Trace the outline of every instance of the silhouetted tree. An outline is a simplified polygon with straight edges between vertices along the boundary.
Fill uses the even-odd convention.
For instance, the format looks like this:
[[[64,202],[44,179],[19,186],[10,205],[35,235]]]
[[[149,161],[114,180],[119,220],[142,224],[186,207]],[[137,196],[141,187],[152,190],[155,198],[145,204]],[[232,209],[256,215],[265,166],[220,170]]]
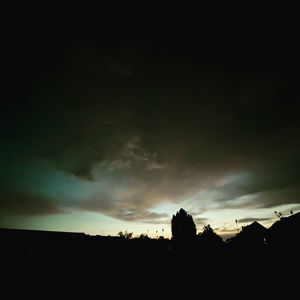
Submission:
[[[171,223],[172,235],[173,239],[177,241],[190,241],[194,239],[196,235],[196,226],[191,215],[188,214],[185,210],[181,208],[176,214],[177,215],[173,215]]]
[[[133,235],[133,233],[127,232],[127,230],[123,233],[121,230],[118,234],[120,238],[122,238],[131,239]]]
[[[144,240],[150,239],[148,235],[143,233],[141,235],[140,233],[139,239]]]
[[[224,243],[221,237],[215,233],[209,224],[208,225],[203,227],[203,232],[199,234],[198,235],[201,242],[201,245],[204,249],[209,250],[215,250],[220,249],[223,245]]]
[[[215,234],[213,230],[210,225],[209,223],[208,225],[203,227],[203,231],[202,236],[206,235],[207,236],[215,235]]]

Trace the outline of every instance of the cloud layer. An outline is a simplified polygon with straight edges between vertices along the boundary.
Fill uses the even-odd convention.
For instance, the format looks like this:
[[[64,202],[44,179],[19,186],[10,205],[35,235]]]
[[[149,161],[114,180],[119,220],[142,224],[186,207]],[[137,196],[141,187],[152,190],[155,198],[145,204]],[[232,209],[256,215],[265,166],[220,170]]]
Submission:
[[[37,215],[53,214],[73,209],[97,212],[127,221],[164,222],[171,215],[153,210],[162,203],[186,204],[198,215],[208,210],[270,208],[280,205],[299,204],[300,161],[299,116],[298,86],[295,81],[294,65],[287,59],[288,47],[288,36],[279,34],[278,38],[265,39],[263,34],[272,32],[270,25],[258,26],[266,17],[272,25],[272,14],[265,10],[260,16],[241,5],[234,9],[223,7],[216,14],[217,18],[191,18],[193,25],[180,26],[164,9],[145,11],[138,30],[134,24],[125,22],[121,14],[104,18],[106,27],[92,19],[81,24],[62,18],[58,12],[56,19],[48,18],[39,21],[44,34],[42,39],[26,22],[23,29],[14,29],[19,33],[15,41],[10,43],[4,71],[7,84],[3,91],[0,185],[1,194],[0,207],[2,214]],[[21,42],[26,32],[30,47],[16,56],[17,45]],[[246,28],[242,40],[237,28],[240,23]],[[149,22],[154,16],[158,25],[149,27]],[[228,13],[233,22],[224,23]],[[129,27],[116,25],[121,20]],[[247,17],[246,11],[258,18]],[[199,223],[207,220],[198,216]],[[174,8],[174,15],[180,12]]]

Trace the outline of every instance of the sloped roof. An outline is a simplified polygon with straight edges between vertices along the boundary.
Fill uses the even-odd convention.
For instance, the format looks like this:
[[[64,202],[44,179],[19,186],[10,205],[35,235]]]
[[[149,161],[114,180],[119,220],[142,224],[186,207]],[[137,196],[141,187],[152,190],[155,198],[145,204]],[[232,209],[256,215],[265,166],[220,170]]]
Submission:
[[[245,226],[242,227],[244,233],[248,233],[252,232],[250,233],[259,232],[263,232],[267,230],[265,227],[256,221],[255,221],[249,225]]]
[[[283,217],[278,221],[272,224],[268,231],[271,233],[274,233],[278,231],[284,230],[288,228],[291,229],[292,227],[296,230],[299,225],[300,227],[300,212],[297,213],[287,217]]]

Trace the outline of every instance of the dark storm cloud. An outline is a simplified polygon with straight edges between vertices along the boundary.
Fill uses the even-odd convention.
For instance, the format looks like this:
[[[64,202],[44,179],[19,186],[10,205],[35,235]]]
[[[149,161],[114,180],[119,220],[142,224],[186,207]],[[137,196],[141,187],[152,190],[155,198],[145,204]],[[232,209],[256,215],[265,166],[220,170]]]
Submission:
[[[242,223],[246,223],[251,222],[251,223],[255,221],[266,221],[272,219],[270,218],[254,218],[250,217],[248,218],[243,218],[238,220],[238,222]]]
[[[256,198],[254,203],[256,203],[257,207],[267,207],[265,208],[286,204],[295,204],[299,203],[299,196],[300,188],[299,186],[295,186],[290,188],[289,188],[263,192],[264,193],[259,193]]]
[[[101,19],[96,12],[83,11],[82,21],[76,21],[71,14],[66,15],[51,8],[45,18],[35,17],[35,23],[25,22],[22,28],[14,27],[14,38],[10,37],[5,78],[8,83],[4,89],[2,117],[1,161],[24,161],[40,159],[51,161],[53,168],[84,182],[103,182],[105,178],[110,178],[110,182],[95,189],[95,193],[82,200],[70,200],[69,205],[83,209],[100,212],[125,220],[148,220],[166,216],[151,213],[147,210],[164,201],[180,202],[193,197],[200,191],[219,192],[210,199],[220,208],[270,207],[282,204],[299,203],[299,107],[299,92],[295,77],[295,66],[288,33],[284,32],[273,16],[274,7],[268,7],[264,2],[258,11],[245,5],[223,5],[217,11],[207,3],[201,12],[193,13],[187,9],[143,9],[132,18],[107,7]],[[43,213],[58,210],[63,202],[54,200],[56,196],[45,199],[25,189],[23,202]],[[3,207],[15,207],[17,211],[27,210],[21,205],[20,193],[13,192],[19,185],[18,176],[8,183],[4,181],[5,190],[1,202]],[[205,210],[204,199],[195,197],[197,211]],[[2,179],[6,177],[7,169],[2,169]],[[24,45],[22,51],[17,51],[20,44]],[[178,22],[187,18],[190,22]]]
[[[298,159],[292,159],[288,156],[281,157],[273,160],[268,157],[262,157],[257,158],[255,164],[246,164],[248,173],[242,174],[232,178],[228,177],[226,182],[223,184],[219,184],[217,188],[223,196],[217,201],[220,201],[220,207],[234,208],[249,207],[257,207],[266,208],[283,204],[293,204],[299,202],[299,182]],[[272,155],[281,149],[275,149],[271,155]]]
[[[37,194],[28,194],[25,192],[20,190],[16,191],[16,187],[7,187],[0,186],[0,191],[1,195],[0,202],[1,214],[13,214],[30,216],[39,215],[46,215],[58,213],[61,211],[61,207],[58,206],[53,199],[41,196]]]
[[[105,195],[98,193],[95,198],[83,201],[80,203],[78,203],[78,208],[85,210],[102,213],[109,216],[122,220],[127,221],[132,221],[155,222],[159,223],[163,221],[163,219],[168,218],[168,214],[162,213],[148,212],[147,208],[151,207],[147,201],[147,200],[141,197],[142,205],[136,205],[131,198],[129,204],[127,199],[122,198],[117,200],[113,192],[111,192]]]

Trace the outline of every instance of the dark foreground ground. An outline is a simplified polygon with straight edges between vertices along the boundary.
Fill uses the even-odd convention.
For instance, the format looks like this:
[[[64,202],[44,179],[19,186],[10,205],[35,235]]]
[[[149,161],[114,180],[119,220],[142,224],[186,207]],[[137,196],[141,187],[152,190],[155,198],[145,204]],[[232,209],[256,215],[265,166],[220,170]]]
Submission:
[[[211,296],[219,294],[229,297],[240,293],[240,297],[261,297],[263,292],[269,295],[286,295],[298,289],[299,275],[299,253],[288,249],[273,250],[268,248],[258,249],[230,250],[226,248],[218,251],[185,246],[179,248],[168,240],[129,240],[110,237],[91,237],[81,234],[17,232],[5,232],[1,231],[1,257],[2,289],[8,289],[10,294],[32,295],[37,294],[42,298],[47,295],[61,295],[66,292],[68,296],[83,294],[96,293],[97,298],[106,293],[107,297],[118,297],[127,295],[152,296],[174,296],[185,295],[185,299],[191,295],[207,293]]]

